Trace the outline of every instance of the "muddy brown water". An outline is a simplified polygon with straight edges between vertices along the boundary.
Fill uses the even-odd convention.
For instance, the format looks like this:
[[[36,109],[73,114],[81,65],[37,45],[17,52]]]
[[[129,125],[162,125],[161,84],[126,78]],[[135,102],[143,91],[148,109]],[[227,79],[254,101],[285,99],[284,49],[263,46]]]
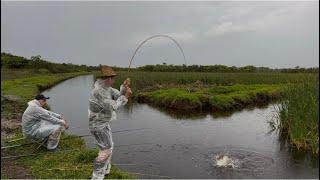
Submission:
[[[120,164],[118,167],[129,172],[139,173],[138,178],[256,178],[319,178],[319,164],[318,158],[312,157],[309,153],[293,151],[288,146],[275,131],[272,131],[268,123],[275,115],[273,104],[264,107],[247,109],[229,114],[201,114],[192,116],[185,114],[170,113],[144,104],[133,103],[122,108],[118,112],[118,119],[112,122],[111,126],[113,131],[144,128],[148,129],[133,131],[114,133],[113,138],[115,145],[131,145],[115,147],[113,157],[113,163]],[[80,135],[89,134],[88,125],[88,98],[93,85],[93,76],[89,75],[67,80],[42,93],[51,97],[48,102],[52,110],[63,115],[71,123],[69,133]],[[226,155],[240,163],[236,168],[216,166],[214,158],[218,155]],[[95,148],[93,137],[85,137],[88,148]]]

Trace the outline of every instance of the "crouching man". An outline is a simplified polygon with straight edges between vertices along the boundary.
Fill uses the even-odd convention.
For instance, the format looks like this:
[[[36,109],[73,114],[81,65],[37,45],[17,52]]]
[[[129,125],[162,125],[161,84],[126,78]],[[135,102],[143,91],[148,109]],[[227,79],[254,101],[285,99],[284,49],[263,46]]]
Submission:
[[[22,119],[22,130],[25,137],[30,139],[35,140],[43,139],[47,141],[46,145],[48,150],[55,150],[58,145],[61,133],[65,127],[67,130],[68,125],[61,115],[47,110],[42,107],[46,104],[46,100],[50,98],[43,95],[39,94],[32,100],[28,102],[28,106],[23,114]]]
[[[110,121],[115,120],[116,118],[116,110],[127,103],[128,99],[132,94],[131,90],[129,87],[131,81],[127,78],[121,86],[119,91],[116,89],[112,88],[116,74],[111,68],[106,66],[102,66],[101,70],[102,74],[95,83],[89,99],[89,127],[90,131],[93,136],[98,147],[100,151],[94,162],[94,167],[92,177],[92,179],[104,179],[104,177],[110,173],[111,165],[111,157],[113,149],[112,132],[111,133]]]

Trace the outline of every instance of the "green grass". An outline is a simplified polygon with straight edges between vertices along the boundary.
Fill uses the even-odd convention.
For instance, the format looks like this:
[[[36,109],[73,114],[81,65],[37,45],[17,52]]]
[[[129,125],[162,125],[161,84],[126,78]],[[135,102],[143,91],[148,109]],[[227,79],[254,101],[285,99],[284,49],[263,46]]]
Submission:
[[[229,109],[234,105],[235,101],[231,96],[225,95],[219,95],[211,97],[209,101],[211,106],[216,108],[217,109],[223,110],[224,109]]]
[[[278,113],[280,121],[279,127],[281,131],[280,132],[288,137],[292,145],[298,149],[311,150],[314,154],[319,154],[319,128],[318,130],[319,122],[319,79],[315,79],[305,78],[304,81],[286,86],[285,93],[282,99],[278,109]]]
[[[49,75],[32,77],[15,79],[9,80],[3,80],[1,83],[1,89],[2,95],[14,95],[19,97],[23,100],[28,100],[42,90],[52,86],[64,80],[80,75],[87,74],[85,73],[64,73],[60,74],[51,74]]]
[[[132,80],[132,89],[135,91],[144,89],[144,88],[158,84],[168,84],[172,83],[177,84],[191,84],[200,81],[204,84],[211,85],[223,85],[246,84],[281,84],[293,82],[303,78],[307,77],[311,79],[317,79],[317,73],[218,73],[184,72],[131,72],[130,77]],[[117,77],[116,86],[117,88],[127,76],[127,72],[117,72],[118,76]]]
[[[154,103],[168,108],[174,108],[182,110],[201,109],[221,110],[224,111],[237,109],[253,103],[264,103],[268,102],[273,99],[279,98],[281,94],[282,90],[282,85],[262,85],[260,84],[256,85],[250,84],[252,85],[244,85],[222,86],[217,86],[202,88],[194,88],[190,87],[178,88],[170,88],[158,90],[147,92],[142,92],[137,94],[137,99],[142,101]]]
[[[164,101],[185,100],[186,102],[193,103],[200,103],[200,95],[196,93],[189,93],[187,89],[173,88],[171,89],[166,89],[154,91],[150,92],[149,94],[151,98],[157,101]]]
[[[97,149],[86,149],[84,140],[76,137],[72,135],[64,134],[61,136],[61,140],[59,144],[59,149],[62,151],[53,153],[49,152],[43,147],[35,152],[40,154],[33,156],[20,158],[19,161],[24,167],[28,167],[29,174],[36,178],[45,179],[49,178],[52,179],[86,179],[91,178],[92,171],[93,167],[93,161],[97,155],[98,151]],[[8,154],[14,155],[18,155],[32,153],[36,148],[39,144],[33,144],[27,146],[12,148]],[[113,166],[110,175],[106,178],[115,179],[126,179],[133,178],[133,176],[127,173],[120,170],[115,166]],[[22,140],[22,141],[6,144],[9,145],[24,143],[29,143],[29,140]],[[16,138],[22,137],[22,133],[17,133],[15,137]]]
[[[15,79],[31,77],[43,75],[47,75],[51,73],[46,69],[15,69],[1,68],[1,80],[6,80]]]

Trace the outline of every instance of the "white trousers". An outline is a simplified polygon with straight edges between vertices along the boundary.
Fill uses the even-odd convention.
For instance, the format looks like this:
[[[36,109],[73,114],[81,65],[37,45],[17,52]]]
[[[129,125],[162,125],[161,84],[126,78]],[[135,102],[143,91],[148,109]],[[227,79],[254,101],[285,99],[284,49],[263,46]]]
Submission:
[[[111,159],[113,147],[112,133],[111,130],[110,125],[108,125],[102,129],[95,129],[90,131],[94,138],[95,138],[95,142],[99,148],[100,150],[97,157],[95,158],[94,163],[94,167],[92,175],[92,179],[104,179],[105,175],[110,173],[111,165]]]

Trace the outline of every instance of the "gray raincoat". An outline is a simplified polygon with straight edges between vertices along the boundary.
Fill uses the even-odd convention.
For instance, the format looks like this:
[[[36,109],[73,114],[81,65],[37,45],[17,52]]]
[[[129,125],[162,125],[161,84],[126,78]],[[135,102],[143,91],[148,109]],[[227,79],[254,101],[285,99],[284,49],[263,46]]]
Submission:
[[[22,128],[24,136],[25,136],[32,139],[37,139],[46,138],[54,132],[58,130],[59,128],[63,127],[63,122],[62,117],[58,114],[47,110],[41,107],[39,102],[37,100],[33,100],[29,102],[28,101],[28,106],[24,113],[23,112],[22,121]]]

